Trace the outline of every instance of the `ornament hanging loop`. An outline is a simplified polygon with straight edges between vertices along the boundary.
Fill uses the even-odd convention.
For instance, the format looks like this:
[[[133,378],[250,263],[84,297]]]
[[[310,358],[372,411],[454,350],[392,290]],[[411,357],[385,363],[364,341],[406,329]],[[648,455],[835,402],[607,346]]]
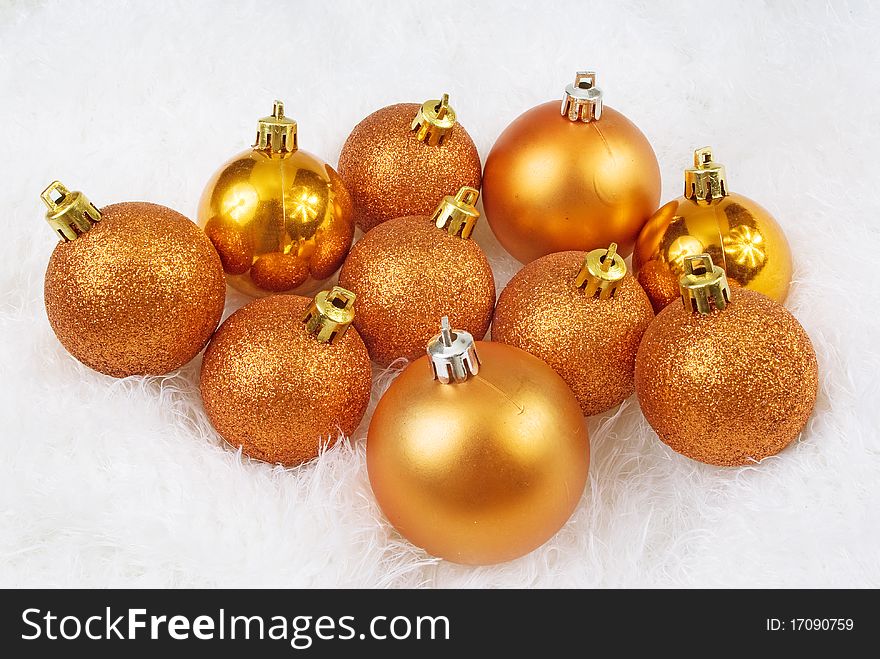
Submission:
[[[67,242],[86,232],[101,219],[101,212],[80,192],[76,191],[72,192],[57,179],[49,185],[41,194],[41,198],[47,207],[46,220],[55,233],[59,234],[62,241]]]
[[[725,197],[728,193],[726,178],[726,171],[724,166],[714,161],[711,147],[707,146],[694,150],[694,167],[685,170],[685,185],[684,196],[694,201],[710,203],[715,200]]]
[[[475,206],[480,195],[479,190],[464,185],[454,196],[448,195],[444,197],[432,216],[432,221],[437,228],[445,230],[451,235],[466,239],[470,237],[480,214]]]
[[[332,289],[319,292],[307,309],[303,319],[307,332],[323,343],[334,344],[341,340],[354,319],[354,308],[355,294],[347,289],[335,285]]]
[[[436,146],[442,144],[447,134],[456,123],[456,114],[454,110],[449,104],[449,95],[444,93],[441,99],[433,99],[425,101],[419,109],[411,124],[411,131],[416,132],[416,139],[430,146]]]
[[[295,152],[298,148],[297,141],[297,123],[293,120],[284,116],[284,106],[282,101],[275,99],[272,114],[258,120],[256,143],[252,146],[255,150],[267,152],[271,155],[280,154],[284,155]]]
[[[444,384],[463,382],[479,372],[480,363],[476,350],[473,337],[470,333],[462,330],[452,330],[448,316],[444,316],[441,321],[441,330],[439,334],[432,338],[428,344],[427,349],[435,379]]]
[[[576,287],[584,289],[585,295],[589,298],[596,298],[603,300],[612,298],[627,272],[627,268],[624,259],[617,252],[617,243],[611,243],[608,249],[598,249],[589,251],[575,280]]]
[[[579,121],[588,122],[599,120],[601,116],[603,104],[603,93],[596,85],[596,73],[592,71],[578,71],[574,83],[566,86],[561,108],[561,115],[566,117],[571,121],[575,122]]]
[[[684,273],[680,279],[680,292],[685,308],[699,314],[710,314],[714,310],[724,310],[730,302],[730,288],[724,269],[714,264],[709,254],[687,256],[684,260]]]

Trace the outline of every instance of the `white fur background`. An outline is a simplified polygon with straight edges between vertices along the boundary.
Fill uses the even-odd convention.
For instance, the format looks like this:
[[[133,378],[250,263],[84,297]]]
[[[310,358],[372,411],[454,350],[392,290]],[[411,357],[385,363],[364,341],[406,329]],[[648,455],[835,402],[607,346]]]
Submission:
[[[880,586],[880,388],[878,262],[880,251],[880,9],[866,3],[449,2],[346,2],[48,2],[0,0],[0,437],[0,586],[380,586]],[[370,111],[394,102],[420,102],[446,91],[484,158],[498,134],[519,112],[560,95],[577,69],[597,68],[607,103],[635,120],[652,142],[662,167],[664,200],[678,195],[693,148],[710,143],[727,167],[731,188],[758,200],[780,219],[794,250],[797,269],[788,305],[810,333],[819,356],[821,389],[815,413],[797,445],[755,468],[723,469],[703,466],[673,454],[654,437],[631,399],[615,413],[590,420],[593,455],[590,483],[572,520],[551,542],[525,559],[477,570],[436,561],[402,540],[382,519],[371,496],[364,463],[366,420],[357,433],[311,465],[291,471],[245,460],[221,443],[207,422],[196,391],[199,359],[168,377],[115,380],[89,371],[64,353],[47,324],[42,301],[43,270],[56,240],[44,222],[39,193],[55,177],[86,193],[99,205],[126,200],[153,200],[194,216],[202,186],[220,162],[250,144],[256,119],[279,97],[299,124],[300,145],[334,163],[350,128]],[[516,270],[483,223],[476,237],[492,257],[500,287]],[[377,396],[394,374],[377,374]],[[228,313],[243,302],[230,294]]]

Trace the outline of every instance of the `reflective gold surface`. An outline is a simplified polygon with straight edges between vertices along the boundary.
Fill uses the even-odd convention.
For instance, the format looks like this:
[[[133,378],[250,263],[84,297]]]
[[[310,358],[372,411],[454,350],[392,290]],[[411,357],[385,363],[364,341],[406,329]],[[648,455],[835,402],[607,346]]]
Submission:
[[[367,465],[372,488],[386,517],[407,539],[436,556],[464,564],[489,564],[515,559],[542,545],[565,524],[583,493],[589,467],[589,443],[585,423],[576,400],[564,381],[544,362],[516,348],[498,343],[476,342],[480,371],[463,382],[444,384],[435,380],[427,355],[410,364],[391,385],[376,407],[367,436]]]
[[[657,207],[660,199],[660,175],[657,160],[648,141],[638,128],[619,112],[604,105],[600,118],[586,123],[561,116],[559,101],[553,101],[538,106],[524,113],[506,128],[494,145],[485,165],[482,191],[485,214],[498,240],[515,257],[525,263],[549,253],[570,250],[593,250],[616,242],[623,257],[630,253],[639,231]]]
[[[309,294],[319,288],[341,265],[350,248],[353,235],[352,206],[344,185],[334,170],[318,158],[301,150],[286,154],[248,149],[224,164],[206,186],[199,207],[199,222],[219,253],[230,284],[242,292],[256,296],[278,293]]]

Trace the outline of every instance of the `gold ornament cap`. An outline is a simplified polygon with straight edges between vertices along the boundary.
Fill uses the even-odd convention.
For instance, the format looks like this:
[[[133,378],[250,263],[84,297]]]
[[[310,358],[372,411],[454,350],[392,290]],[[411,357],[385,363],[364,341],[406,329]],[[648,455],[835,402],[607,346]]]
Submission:
[[[297,122],[284,116],[284,106],[282,101],[275,99],[272,114],[258,120],[256,141],[253,146],[254,150],[265,151],[271,154],[287,154],[295,152],[298,148],[297,141]]]
[[[342,338],[354,320],[354,309],[355,293],[339,286],[334,286],[331,290],[319,291],[306,311],[303,320],[307,332],[323,343],[335,344]]]
[[[441,99],[426,100],[419,109],[411,125],[411,131],[416,131],[416,138],[430,146],[434,146],[442,144],[446,135],[456,123],[456,114],[454,110],[449,104],[449,95],[444,93]]]
[[[463,239],[469,239],[480,215],[479,211],[475,207],[480,195],[479,190],[464,185],[454,196],[448,195],[444,197],[432,216],[432,220],[437,228],[447,231],[450,235],[457,236]]]
[[[583,288],[587,297],[603,300],[612,298],[627,272],[627,268],[624,259],[617,252],[617,243],[611,243],[608,249],[599,248],[588,253],[574,283],[579,288]]]
[[[587,122],[600,120],[603,106],[603,95],[601,90],[596,87],[596,73],[592,71],[578,71],[574,83],[566,86],[561,108],[561,114],[574,122],[578,121]]]
[[[714,162],[711,147],[707,146],[694,151],[694,167],[685,170],[685,186],[684,196],[694,201],[701,201],[710,202],[728,195],[725,166]]]
[[[41,198],[47,207],[46,220],[54,232],[58,233],[64,242],[69,242],[91,229],[93,225],[101,220],[101,212],[80,192],[76,191],[72,192],[57,179],[49,185],[41,194]]]
[[[722,310],[726,308],[730,301],[730,288],[725,272],[721,267],[714,264],[709,253],[684,257],[684,273],[680,279],[680,292],[685,308],[690,310],[694,313],[709,314],[715,309]]]
[[[429,341],[427,351],[435,379],[444,384],[463,382],[479,372],[480,364],[473,337],[469,332],[462,330],[452,330],[448,317],[444,316],[441,321],[441,332]]]

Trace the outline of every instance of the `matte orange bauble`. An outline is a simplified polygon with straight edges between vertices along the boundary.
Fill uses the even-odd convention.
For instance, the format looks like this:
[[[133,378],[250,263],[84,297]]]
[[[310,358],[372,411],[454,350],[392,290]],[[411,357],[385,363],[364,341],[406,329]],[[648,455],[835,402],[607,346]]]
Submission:
[[[680,283],[681,301],[671,303],[660,312],[645,332],[637,354],[635,377],[637,395],[645,417],[663,441],[674,450],[700,462],[723,466],[749,465],[780,452],[796,438],[805,425],[815,404],[818,387],[817,359],[809,337],[794,317],[782,306],[759,292],[729,286],[723,270],[706,254],[686,257]]]
[[[487,334],[495,301],[495,285],[492,271],[487,258],[477,243],[470,238],[479,214],[475,207],[479,194],[475,188],[463,188],[454,196],[445,196],[432,215],[398,218],[375,227],[355,244],[340,273],[339,283],[357,294],[355,325],[365,342],[373,361],[385,366],[398,358],[415,359],[424,354],[425,345],[435,333],[440,318],[447,314],[455,325],[480,338]]]
[[[760,292],[780,303],[785,300],[792,276],[792,259],[790,247],[781,228],[768,211],[747,197],[729,191],[724,167],[714,161],[710,147],[695,150],[693,168],[685,170],[685,195],[662,206],[642,229],[633,254],[633,266],[656,311],[660,310],[679,296],[679,279],[684,271],[684,260],[687,256],[708,253],[725,271],[730,283]]]
[[[452,330],[444,317],[441,334],[430,341],[427,355],[410,364],[393,382],[376,407],[367,435],[367,466],[372,489],[383,512],[402,535],[431,554],[458,563],[478,565],[502,562],[524,555],[545,543],[565,524],[581,498],[589,472],[589,440],[579,405],[563,380],[546,363],[514,347],[492,342],[475,342],[467,332]]]
[[[209,241],[193,222],[171,208],[144,202],[117,203],[98,210],[82,193],[70,191],[56,180],[41,195],[48,208],[47,221],[61,239],[50,258],[45,277],[45,304],[49,321],[60,342],[76,359],[95,370],[114,377],[166,374],[186,364],[200,352],[218,325],[224,308],[226,288],[220,261]]]
[[[201,374],[200,389],[208,417],[220,435],[230,444],[251,457],[273,463],[294,466],[316,457],[322,444],[333,445],[341,434],[349,434],[357,428],[369,404],[372,372],[365,347],[352,324],[354,294],[338,287],[316,294],[314,300],[294,295],[272,296],[251,302],[228,318],[218,330],[205,352]]]
[[[445,94],[439,100],[429,100],[422,104],[406,103],[388,106],[369,115],[355,127],[343,146],[338,163],[339,172],[353,198],[355,222],[364,232],[385,221],[400,217],[430,214],[440,198],[462,187],[481,188],[481,163],[475,144],[460,123]]]
[[[492,339],[521,348],[547,362],[571,387],[585,415],[599,414],[616,406],[633,394],[635,357],[642,335],[654,317],[650,302],[635,278],[628,273],[623,258],[615,254],[616,244],[608,249],[597,249],[588,253],[572,251],[550,254],[527,264],[512,278],[499,297],[492,324]]]
[[[595,86],[595,73],[579,72],[574,83],[566,88],[561,111],[558,102],[548,102],[526,112],[509,125],[497,140],[487,159],[483,181],[483,203],[488,222],[499,241],[513,256],[525,263],[552,252],[572,250],[590,251],[616,242],[623,257],[629,254],[641,228],[657,207],[660,197],[660,174],[656,157],[648,141],[638,128],[623,115],[603,104],[601,92]]]
[[[310,294],[320,288],[339,268],[348,252],[353,238],[352,205],[344,184],[332,167],[315,156],[298,149],[297,123],[284,115],[283,103],[275,101],[272,115],[259,119],[254,147],[234,156],[216,172],[206,186],[199,205],[199,222],[218,251],[230,285],[247,295],[258,296],[282,293]]]

